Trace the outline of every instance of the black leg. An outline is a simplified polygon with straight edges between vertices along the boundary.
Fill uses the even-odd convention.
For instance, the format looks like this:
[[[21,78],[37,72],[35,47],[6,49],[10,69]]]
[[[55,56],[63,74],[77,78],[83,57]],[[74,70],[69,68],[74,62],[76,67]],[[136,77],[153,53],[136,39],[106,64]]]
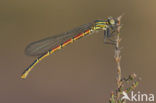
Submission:
[[[110,29],[108,27],[105,31],[104,29],[104,44],[108,44],[115,45],[117,43],[115,41],[110,39],[110,37],[111,37],[113,32],[110,32]],[[108,40],[110,41],[107,41]]]

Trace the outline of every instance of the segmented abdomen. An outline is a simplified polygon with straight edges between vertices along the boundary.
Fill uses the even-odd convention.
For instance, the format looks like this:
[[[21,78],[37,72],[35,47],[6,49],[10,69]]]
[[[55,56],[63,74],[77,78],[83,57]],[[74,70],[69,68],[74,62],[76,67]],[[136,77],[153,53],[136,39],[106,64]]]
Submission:
[[[94,25],[94,23],[87,23],[89,24],[85,24],[73,29],[72,30],[59,35],[54,36],[50,37],[37,41],[31,43],[27,46],[25,50],[25,54],[31,56],[35,56],[39,57],[39,56],[43,55],[54,48],[55,48],[60,45],[61,45],[67,41],[74,38],[75,37],[80,34],[84,33],[86,31],[91,29]]]

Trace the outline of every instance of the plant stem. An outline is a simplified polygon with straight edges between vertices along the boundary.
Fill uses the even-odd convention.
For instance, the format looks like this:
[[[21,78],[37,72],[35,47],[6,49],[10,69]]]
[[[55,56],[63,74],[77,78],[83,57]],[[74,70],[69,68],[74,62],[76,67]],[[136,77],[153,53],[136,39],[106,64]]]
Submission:
[[[117,99],[116,103],[118,103],[120,100],[120,89],[122,84],[121,77],[122,79],[121,74],[121,68],[120,64],[121,58],[120,53],[120,49],[119,45],[121,40],[120,38],[120,34],[118,33],[116,37],[115,51],[115,56],[114,56],[117,66],[117,88],[118,86],[117,93]]]

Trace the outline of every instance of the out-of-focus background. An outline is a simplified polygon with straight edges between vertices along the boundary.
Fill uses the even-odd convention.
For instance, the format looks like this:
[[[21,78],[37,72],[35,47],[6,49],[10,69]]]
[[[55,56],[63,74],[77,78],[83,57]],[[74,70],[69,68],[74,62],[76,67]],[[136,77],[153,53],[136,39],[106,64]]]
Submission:
[[[26,45],[33,41],[35,41],[49,36],[56,35],[69,30],[82,24],[90,22],[96,19],[100,19],[109,16],[117,17],[123,13],[126,13],[121,22],[124,24],[122,31],[122,40],[121,44],[123,48],[122,51],[122,64],[121,62],[123,76],[127,76],[132,73],[135,73],[142,78],[140,85],[136,90],[146,94],[151,93],[156,94],[156,80],[155,82],[156,74],[156,49],[155,45],[156,41],[156,1],[154,0],[80,0],[27,0],[1,0],[0,3],[0,66],[0,103],[67,103],[108,103],[111,91],[115,89],[116,85],[116,66],[113,58],[114,54],[114,51],[112,46],[104,44],[103,31],[81,39],[46,58],[35,67],[26,80],[20,80],[19,78],[24,69],[32,63],[35,58],[27,56],[23,53]]]

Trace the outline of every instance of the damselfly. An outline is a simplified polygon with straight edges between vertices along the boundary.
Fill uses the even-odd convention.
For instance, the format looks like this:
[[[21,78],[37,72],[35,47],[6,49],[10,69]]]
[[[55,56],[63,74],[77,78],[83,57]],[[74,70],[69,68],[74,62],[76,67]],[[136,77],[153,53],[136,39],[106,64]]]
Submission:
[[[90,34],[94,32],[95,31],[104,31],[104,42],[109,44],[113,44],[113,41],[109,39],[118,32],[120,26],[120,22],[121,16],[117,17],[119,18],[107,17],[106,19],[102,20],[96,20],[90,23],[82,25],[78,27],[73,29],[70,31],[63,33],[62,34],[50,37],[37,41],[31,43],[26,47],[25,51],[26,55],[33,56],[37,58],[29,67],[25,69],[21,76],[22,79],[25,79],[29,73],[34,67],[37,64],[43,59],[51,54],[52,54],[56,51],[62,48],[76,40],[82,37]],[[109,40],[109,42],[107,41],[105,40]]]

